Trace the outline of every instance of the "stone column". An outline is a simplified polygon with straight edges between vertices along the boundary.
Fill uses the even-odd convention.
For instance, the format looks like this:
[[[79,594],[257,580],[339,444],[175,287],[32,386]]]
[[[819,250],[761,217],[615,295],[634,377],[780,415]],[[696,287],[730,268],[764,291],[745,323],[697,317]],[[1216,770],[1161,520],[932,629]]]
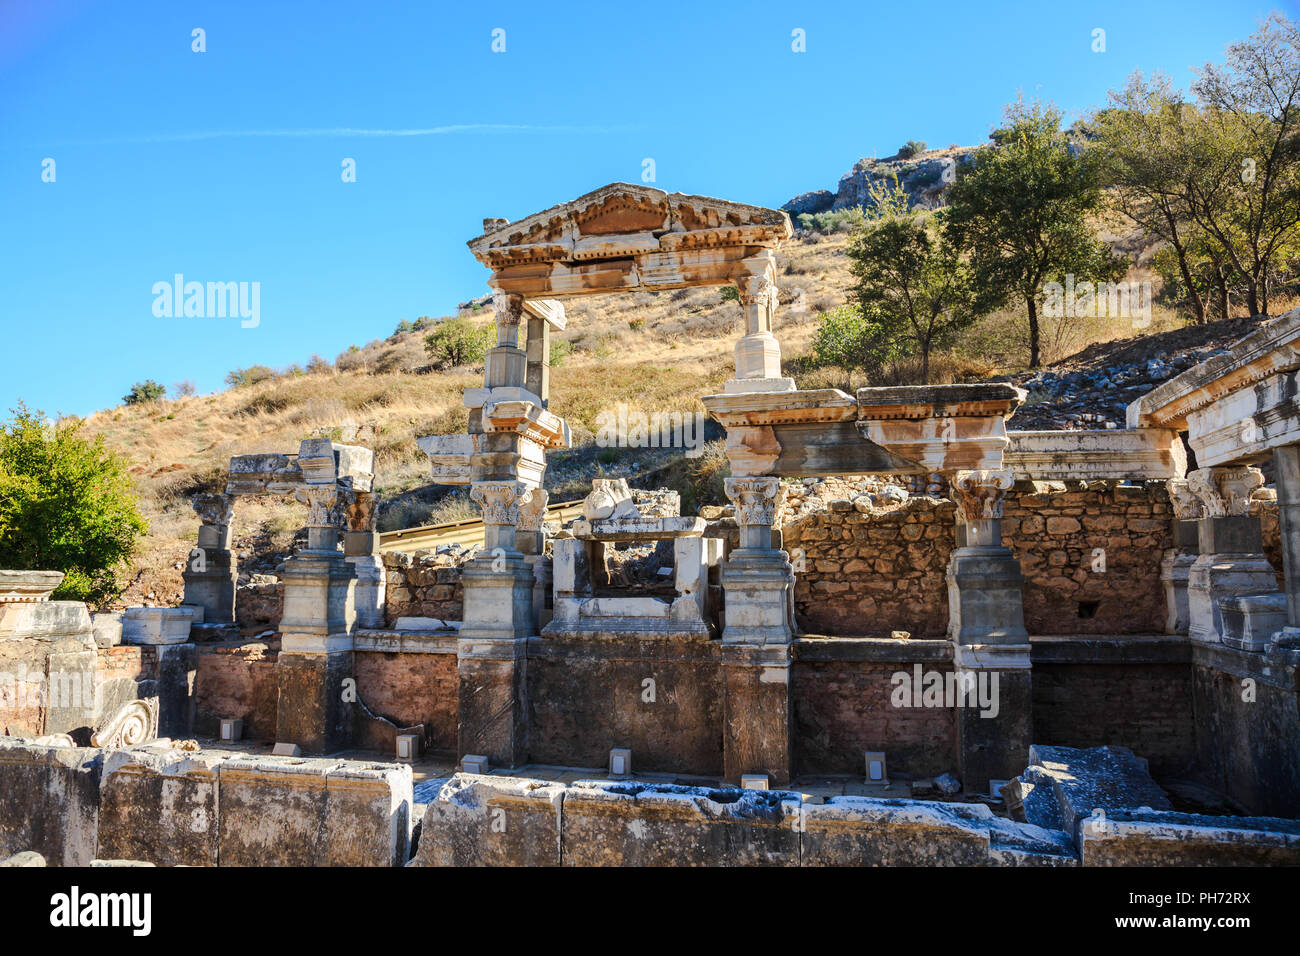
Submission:
[[[519,481],[474,481],[471,486],[471,498],[481,505],[486,545],[463,567],[464,615],[458,643],[459,711],[459,754],[486,754],[498,766],[517,766],[527,759],[526,720],[526,654],[528,637],[537,632],[532,613],[533,569],[516,547],[516,528],[520,515],[520,500],[527,486]]]
[[[1188,572],[1189,638],[1204,643],[1223,643],[1243,649],[1258,650],[1269,640],[1267,614],[1277,612],[1277,589],[1275,572],[1262,551],[1262,538],[1259,518],[1249,514],[1251,494],[1263,485],[1263,475],[1258,468],[1239,466],[1200,469],[1187,473],[1188,488],[1202,503],[1205,515],[1198,522],[1199,555]]]
[[[786,785],[792,776],[790,670],[794,634],[790,596],[794,585],[793,571],[785,552],[773,547],[773,528],[779,491],[778,477],[735,477],[724,480],[727,497],[735,504],[740,531],[740,547],[732,551],[722,571],[725,624],[723,632],[724,724],[724,769],[727,782],[738,783],[742,774],[767,773],[776,785]]]
[[[792,391],[795,387],[793,379],[781,377],[780,345],[773,333],[773,321],[777,300],[777,287],[775,281],[775,256],[771,250],[764,250],[757,255],[741,261],[746,272],[735,281],[745,318],[746,331],[735,347],[736,377],[724,384],[724,392],[731,393],[759,391]]]
[[[1275,642],[1287,647],[1300,647],[1300,445],[1289,445],[1275,448],[1273,452],[1275,483],[1277,491],[1281,546],[1284,564],[1284,584],[1287,607],[1287,626],[1273,638]]]
[[[528,317],[526,352],[526,388],[540,399],[544,408],[549,404],[550,359],[550,325],[545,319],[530,313]]]
[[[202,522],[196,548],[190,553],[182,575],[184,582],[183,604],[204,608],[202,622],[206,624],[233,624],[235,620],[235,599],[237,583],[237,564],[231,552],[233,496],[222,494],[201,494],[195,496],[192,503]]]
[[[344,682],[354,676],[352,630],[355,619],[355,573],[338,549],[338,533],[334,511],[339,493],[336,484],[308,484],[295,492],[295,498],[309,506],[308,546],[287,561],[282,576],[284,586],[281,651],[276,662],[278,684],[277,741],[297,744],[307,753],[326,753],[345,748],[351,743],[353,697]]]
[[[1014,778],[1027,764],[1032,735],[1032,692],[1030,646],[1023,620],[1021,568],[1013,552],[1002,545],[1001,524],[1005,494],[1015,483],[1011,470],[958,471],[949,483],[958,508],[957,547],[952,553],[947,574],[949,601],[949,636],[953,644],[957,691],[965,696],[957,700],[958,749],[963,785],[967,792],[989,793],[989,780]]]
[[[552,585],[553,581],[552,560],[545,555],[543,526],[549,495],[544,488],[538,487],[527,491],[521,500],[516,528],[516,543],[520,552],[533,570],[532,617],[538,632],[551,621],[553,604]]]
[[[385,624],[386,575],[379,547],[379,535],[376,529],[377,517],[377,501],[371,493],[349,491],[340,495],[339,504],[342,513],[344,556],[356,575],[356,583],[354,591],[356,623],[359,628],[383,628]]]
[[[514,386],[521,387],[525,385],[527,372],[527,356],[524,350],[518,347],[519,329],[524,313],[522,296],[496,292],[492,298],[496,318],[497,346],[487,351],[485,358],[485,386],[489,388]]]
[[[1185,479],[1171,479],[1166,482],[1173,514],[1172,531],[1174,546],[1165,556],[1161,565],[1161,579],[1165,593],[1167,609],[1166,634],[1188,634],[1190,619],[1187,586],[1191,567],[1197,559],[1199,550],[1199,521],[1204,515],[1204,505],[1192,492]]]

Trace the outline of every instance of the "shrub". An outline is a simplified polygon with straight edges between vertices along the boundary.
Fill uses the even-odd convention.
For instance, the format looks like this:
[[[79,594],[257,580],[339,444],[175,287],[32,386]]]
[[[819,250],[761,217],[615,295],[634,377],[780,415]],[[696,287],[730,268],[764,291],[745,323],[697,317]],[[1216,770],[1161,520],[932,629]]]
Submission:
[[[723,302],[732,301],[739,301],[739,289],[735,286],[726,286],[720,289],[720,297]]]
[[[137,539],[149,529],[131,490],[124,459],[106,448],[102,435],[91,441],[81,435],[82,422],[75,420],[48,426],[39,411],[29,411],[22,403],[0,430],[0,568],[64,571],[66,577],[55,593],[57,599],[100,603],[121,593],[118,572],[125,561],[134,553]]]
[[[425,338],[425,348],[432,361],[444,367],[452,367],[482,361],[487,349],[493,346],[495,339],[495,329],[492,324],[480,325],[463,318],[455,318],[442,321]]]
[[[165,387],[156,381],[149,379],[142,383],[135,383],[128,394],[122,397],[123,404],[134,405],[155,402],[161,399],[166,393]]]
[[[558,339],[551,340],[549,360],[552,367],[561,366],[573,351],[573,347],[572,343],[566,340]]]
[[[915,140],[908,140],[899,150],[898,153],[899,158],[906,159],[912,158],[926,151],[927,145],[925,141]]]
[[[235,388],[252,385],[275,378],[275,371],[266,365],[255,365],[246,368],[233,370],[226,375],[225,381],[228,386]]]
[[[318,354],[313,354],[306,365],[306,370],[308,374],[328,374],[333,371],[333,366],[328,360]]]
[[[826,312],[811,344],[813,357],[817,365],[839,366],[846,369],[859,369],[871,364],[890,360],[896,356],[897,346],[884,336],[882,325],[874,315],[866,314],[854,306],[846,305]]]
[[[182,381],[174,383],[172,387],[173,397],[177,399],[192,396],[196,394],[196,386],[192,380],[182,380]]]

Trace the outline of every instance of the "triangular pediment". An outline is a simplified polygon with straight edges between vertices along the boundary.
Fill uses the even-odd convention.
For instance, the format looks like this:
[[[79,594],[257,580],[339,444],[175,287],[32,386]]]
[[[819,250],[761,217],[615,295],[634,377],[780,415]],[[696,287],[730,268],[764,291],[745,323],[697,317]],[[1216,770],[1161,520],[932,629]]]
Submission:
[[[708,197],[671,193],[642,184],[614,183],[519,220],[494,227],[467,243],[478,259],[491,266],[523,261],[554,261],[636,254],[656,250],[692,247],[691,235],[710,245],[750,243],[775,246],[792,234],[789,218],[783,211]]]

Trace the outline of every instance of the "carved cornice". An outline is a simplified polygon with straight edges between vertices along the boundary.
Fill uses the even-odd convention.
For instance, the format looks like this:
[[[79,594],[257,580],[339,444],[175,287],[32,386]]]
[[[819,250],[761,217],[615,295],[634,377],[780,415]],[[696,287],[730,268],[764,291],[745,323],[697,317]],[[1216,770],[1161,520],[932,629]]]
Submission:
[[[1010,469],[997,470],[958,471],[950,483],[950,491],[964,521],[969,522],[983,520],[1001,519],[1006,492],[1014,486],[1014,475]]]

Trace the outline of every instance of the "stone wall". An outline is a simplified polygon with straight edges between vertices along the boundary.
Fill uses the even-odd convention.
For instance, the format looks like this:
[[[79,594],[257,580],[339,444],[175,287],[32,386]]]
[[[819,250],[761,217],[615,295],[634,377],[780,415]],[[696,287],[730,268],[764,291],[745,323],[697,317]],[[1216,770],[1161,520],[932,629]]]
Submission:
[[[400,727],[424,725],[424,747],[428,752],[455,755],[457,747],[457,724],[459,709],[459,689],[456,653],[391,653],[367,651],[354,653],[357,693],[371,712],[382,716]]]
[[[276,652],[265,643],[255,642],[235,645],[221,644],[199,645],[195,683],[195,734],[218,737],[220,719],[243,719],[243,735],[253,739],[274,740],[276,732],[278,688],[275,670]]]
[[[249,633],[279,629],[283,608],[283,583],[271,575],[255,575],[249,583],[239,585],[236,594],[236,620],[242,632]]]
[[[460,568],[461,558],[458,554],[419,551],[412,554],[397,552],[388,552],[382,555],[386,572],[386,617],[390,627],[399,617],[423,617],[458,621],[462,619],[463,597]]]
[[[895,706],[891,695],[896,685],[892,676],[901,672],[911,675],[915,666],[944,675],[951,671],[950,648],[946,642],[925,642],[929,648],[910,642],[835,639],[797,642],[792,670],[793,742],[797,774],[837,773],[864,775],[864,752],[885,751],[889,769],[922,778],[956,770],[955,712],[948,707]]]

